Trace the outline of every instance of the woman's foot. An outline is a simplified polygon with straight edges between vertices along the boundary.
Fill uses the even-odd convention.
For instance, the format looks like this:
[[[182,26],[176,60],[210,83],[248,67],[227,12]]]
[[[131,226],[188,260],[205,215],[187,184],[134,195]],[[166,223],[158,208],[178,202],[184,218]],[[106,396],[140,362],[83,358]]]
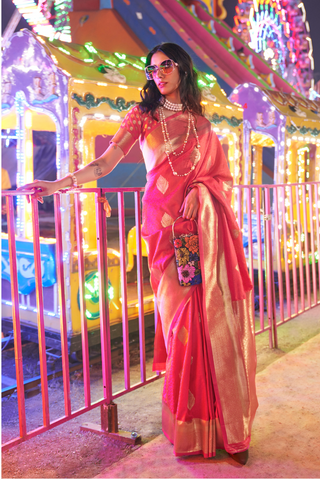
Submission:
[[[249,450],[246,450],[246,451],[234,453],[229,455],[238,463],[242,465],[244,465],[247,463],[249,456]]]

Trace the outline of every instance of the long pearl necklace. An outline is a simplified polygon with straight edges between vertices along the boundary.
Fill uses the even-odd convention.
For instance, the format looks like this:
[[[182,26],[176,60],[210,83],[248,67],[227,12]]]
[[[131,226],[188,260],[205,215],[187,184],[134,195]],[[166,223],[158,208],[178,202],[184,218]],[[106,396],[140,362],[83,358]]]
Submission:
[[[165,116],[163,106],[167,106],[165,101],[164,105],[159,107],[159,113],[161,126],[164,139],[165,147],[165,152],[167,156],[169,164],[174,176],[186,176],[190,174],[195,168],[195,166],[201,158],[200,150],[200,144],[197,132],[195,125],[193,116],[188,109],[188,124],[186,137],[183,143],[182,150],[178,153],[174,151],[169,135]],[[183,174],[179,174],[174,170],[170,156],[171,153],[175,158],[180,156],[184,151],[188,141],[190,133],[191,125],[193,129],[197,142],[195,158],[194,162],[191,168],[188,172]]]

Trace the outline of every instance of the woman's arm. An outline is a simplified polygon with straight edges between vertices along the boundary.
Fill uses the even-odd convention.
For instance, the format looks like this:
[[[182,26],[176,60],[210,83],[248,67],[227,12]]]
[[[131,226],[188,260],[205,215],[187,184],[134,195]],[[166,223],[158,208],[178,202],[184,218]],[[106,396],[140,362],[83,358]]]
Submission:
[[[115,144],[111,143],[107,150],[106,150],[102,156],[95,160],[94,160],[83,168],[73,173],[78,185],[81,185],[98,179],[110,173],[120,161],[124,155],[122,150]],[[36,180],[31,183],[18,188],[19,191],[31,190],[35,190],[35,196],[40,199],[43,196],[51,195],[57,191],[65,188],[69,188],[74,184],[71,176],[67,175],[66,177],[51,182],[49,181],[40,181]]]

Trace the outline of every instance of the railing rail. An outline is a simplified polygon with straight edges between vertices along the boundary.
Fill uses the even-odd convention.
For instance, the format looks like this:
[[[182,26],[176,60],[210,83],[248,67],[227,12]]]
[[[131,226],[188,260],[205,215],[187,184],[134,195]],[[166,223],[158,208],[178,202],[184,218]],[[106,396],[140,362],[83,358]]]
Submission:
[[[31,203],[37,308],[37,318],[42,396],[43,426],[31,431],[27,431],[23,378],[23,370],[16,247],[14,197],[25,194],[9,191],[1,192],[6,202],[11,284],[11,293],[19,421],[19,437],[5,443],[1,448],[5,450],[47,430],[100,406],[111,405],[113,400],[160,378],[161,374],[146,376],[145,326],[141,226],[141,196],[144,188],[121,188],[117,189],[89,188],[68,192],[74,194],[76,237],[78,253],[79,299],[81,328],[84,389],[84,406],[76,411],[71,410],[68,347],[66,284],[65,286],[63,239],[60,193],[54,195],[56,250],[56,264],[59,299],[61,346],[65,416],[53,421],[49,417],[49,408],[44,314],[44,301],[40,252],[39,218],[37,200],[31,196]],[[268,331],[270,347],[277,346],[277,330],[279,326],[314,306],[320,304],[320,220],[319,216],[320,182],[310,182],[306,184],[234,186],[234,208],[242,231],[249,273],[255,288],[252,292],[257,335]],[[99,280],[100,325],[103,396],[100,400],[93,402],[91,396],[89,351],[85,291],[85,265],[81,216],[81,193],[94,193],[97,239],[97,265]],[[110,192],[118,194],[118,209],[122,311],[123,352],[124,356],[124,388],[116,392],[112,390],[111,348],[108,297],[107,223],[102,199]],[[133,384],[130,374],[129,323],[127,300],[125,207],[124,196],[128,193],[134,194],[137,258],[137,292],[140,357],[140,381]],[[155,301],[155,325],[158,314]]]

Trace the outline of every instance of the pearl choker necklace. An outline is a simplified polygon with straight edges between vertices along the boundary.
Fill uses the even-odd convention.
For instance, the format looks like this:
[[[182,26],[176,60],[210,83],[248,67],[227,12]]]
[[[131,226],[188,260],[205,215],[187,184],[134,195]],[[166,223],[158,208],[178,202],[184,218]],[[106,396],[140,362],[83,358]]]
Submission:
[[[173,103],[166,99],[165,99],[163,103],[162,102],[163,107],[169,110],[174,111],[182,111],[183,107],[183,104],[179,104]]]

